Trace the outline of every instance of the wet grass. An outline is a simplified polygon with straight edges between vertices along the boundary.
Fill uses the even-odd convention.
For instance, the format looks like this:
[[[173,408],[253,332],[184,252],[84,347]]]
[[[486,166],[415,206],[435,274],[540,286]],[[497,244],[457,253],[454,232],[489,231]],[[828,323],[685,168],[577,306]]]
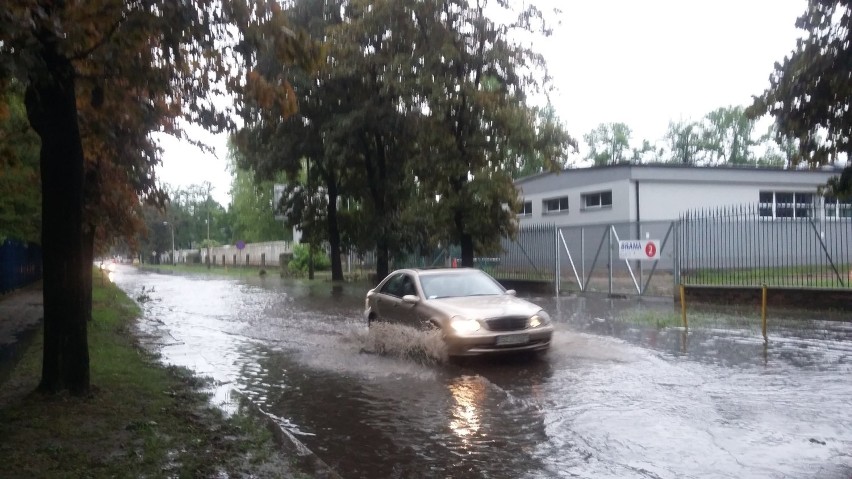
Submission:
[[[761,327],[760,314],[750,311],[711,311],[691,310],[686,312],[689,327],[698,328],[752,329]],[[623,312],[617,319],[622,321],[661,329],[675,327],[684,327],[681,311],[668,311],[644,309],[636,309]]]
[[[0,461],[4,477],[301,477],[292,470],[289,458],[283,457],[264,423],[243,408],[230,418],[209,404],[209,397],[204,391],[204,381],[194,377],[187,370],[162,366],[137,346],[130,331],[131,322],[139,313],[138,307],[114,285],[101,283],[96,275],[93,296],[93,319],[89,326],[89,337],[92,392],[87,398],[65,395],[43,395],[35,391],[40,377],[42,338],[40,332],[3,385],[0,394]]]
[[[781,287],[799,287],[841,289],[849,289],[849,280],[852,276],[852,265],[846,264],[836,265],[836,270],[830,266],[814,265],[721,270],[707,269],[698,269],[683,277],[686,284],[741,286],[751,286],[758,287],[762,285]]]
[[[158,265],[150,264],[141,264],[137,266],[143,270],[163,274],[167,274],[176,273],[180,274],[211,275],[223,277],[231,277],[236,278],[248,276],[259,276],[263,270],[265,274],[276,275],[280,274],[280,270],[276,267],[266,268],[262,268],[254,266],[212,266],[209,268],[203,264],[180,264],[174,265],[162,264]]]
[[[181,264],[173,265],[163,264],[159,265],[141,264],[136,266],[142,270],[164,274],[173,274],[212,275],[212,276],[237,278],[251,276],[268,275],[277,277],[282,275],[282,270],[276,266],[265,267],[253,266],[223,266],[219,265],[208,267],[203,264]],[[344,280],[349,281],[367,281],[373,273],[366,270],[354,270],[349,273],[344,273]],[[314,281],[331,281],[331,271],[315,271]],[[296,275],[286,272],[283,277],[307,279],[307,275]]]

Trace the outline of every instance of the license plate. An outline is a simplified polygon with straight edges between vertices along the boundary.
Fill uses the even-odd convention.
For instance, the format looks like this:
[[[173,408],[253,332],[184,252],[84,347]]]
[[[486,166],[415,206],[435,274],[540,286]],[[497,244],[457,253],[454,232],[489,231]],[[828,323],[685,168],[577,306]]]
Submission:
[[[496,340],[496,345],[510,345],[523,344],[528,342],[529,338],[527,334],[514,334],[510,335],[506,335],[498,336]]]

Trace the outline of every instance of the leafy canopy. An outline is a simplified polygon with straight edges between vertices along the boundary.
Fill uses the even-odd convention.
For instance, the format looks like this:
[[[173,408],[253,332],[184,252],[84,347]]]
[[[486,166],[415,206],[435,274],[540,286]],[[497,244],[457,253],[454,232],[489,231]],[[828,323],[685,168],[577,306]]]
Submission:
[[[748,111],[753,118],[768,113],[776,118],[779,140],[790,138],[797,140],[800,153],[796,160],[813,166],[824,165],[844,158],[848,160],[852,151],[852,110],[849,105],[852,101],[852,49],[850,45],[852,30],[851,1],[847,0],[809,0],[807,10],[796,22],[796,26],[804,31],[803,38],[798,40],[795,50],[781,62],[776,64],[770,79],[770,87],[756,98]],[[843,176],[833,181],[831,187],[837,194],[848,194],[852,189],[848,180],[852,175],[845,172]]]

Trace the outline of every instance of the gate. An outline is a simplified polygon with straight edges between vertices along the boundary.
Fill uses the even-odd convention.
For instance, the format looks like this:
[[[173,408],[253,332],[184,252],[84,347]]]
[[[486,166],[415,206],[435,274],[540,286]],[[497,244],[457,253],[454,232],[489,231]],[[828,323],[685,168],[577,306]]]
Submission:
[[[502,255],[494,261],[489,272],[499,279],[545,283],[552,283],[554,291],[602,292],[624,295],[671,295],[673,288],[672,269],[674,265],[674,221],[660,222],[633,222],[572,227],[558,227],[552,224],[527,225],[520,228],[515,240],[504,239],[502,245]],[[654,239],[660,241],[660,259],[654,261],[618,260],[618,241],[636,239]]]
[[[674,236],[675,222],[668,221],[632,222],[557,228],[558,248],[558,290],[606,292],[611,295],[670,295],[673,290]],[[656,239],[659,243],[659,259],[650,261],[640,260],[624,260],[619,258],[618,249],[619,241]]]

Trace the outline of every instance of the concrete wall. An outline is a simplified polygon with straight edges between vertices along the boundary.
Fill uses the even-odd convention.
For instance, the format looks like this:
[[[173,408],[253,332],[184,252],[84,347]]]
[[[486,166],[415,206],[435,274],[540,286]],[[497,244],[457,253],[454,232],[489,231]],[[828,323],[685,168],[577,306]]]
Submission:
[[[227,245],[210,248],[211,263],[218,266],[224,265],[231,266],[257,266],[278,267],[280,254],[292,255],[293,242],[281,241],[246,244],[242,250],[238,250],[235,245]],[[176,250],[176,258],[179,263],[192,262],[192,255],[199,255],[201,263],[206,263],[207,257],[207,249],[203,248],[198,250]],[[163,262],[170,262],[170,251],[163,255]]]
[[[817,311],[832,311],[850,315],[848,306],[852,301],[852,290],[836,290],[796,288],[774,288],[767,288],[767,309],[771,310],[786,309]],[[754,305],[755,311],[760,311],[762,300],[762,289],[754,287],[723,287],[685,286],[685,293],[687,308],[692,303],[723,305]],[[674,303],[680,305],[679,291],[675,291]]]

